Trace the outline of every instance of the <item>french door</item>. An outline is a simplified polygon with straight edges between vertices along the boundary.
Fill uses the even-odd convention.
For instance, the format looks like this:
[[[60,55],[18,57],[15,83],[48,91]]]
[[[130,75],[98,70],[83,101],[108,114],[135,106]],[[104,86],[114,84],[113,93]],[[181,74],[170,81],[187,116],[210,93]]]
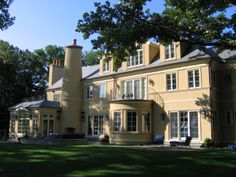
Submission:
[[[103,129],[104,119],[104,115],[101,114],[101,115],[88,116],[88,125],[87,130],[88,130],[87,134],[90,136],[97,136],[103,134]]]
[[[199,129],[198,112],[196,111],[179,111],[175,112],[170,112],[170,117],[171,135],[171,139],[185,139],[186,136],[190,136],[193,138],[198,138],[199,136]]]
[[[53,133],[54,121],[55,120],[49,119],[44,119],[43,122],[43,134],[45,137],[49,136],[50,133]]]

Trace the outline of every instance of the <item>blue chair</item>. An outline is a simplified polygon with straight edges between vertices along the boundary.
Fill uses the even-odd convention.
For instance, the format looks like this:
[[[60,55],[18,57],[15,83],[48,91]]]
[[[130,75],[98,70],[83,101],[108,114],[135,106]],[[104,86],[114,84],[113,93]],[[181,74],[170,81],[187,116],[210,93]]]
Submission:
[[[154,144],[164,144],[164,135],[156,135],[154,138]]]

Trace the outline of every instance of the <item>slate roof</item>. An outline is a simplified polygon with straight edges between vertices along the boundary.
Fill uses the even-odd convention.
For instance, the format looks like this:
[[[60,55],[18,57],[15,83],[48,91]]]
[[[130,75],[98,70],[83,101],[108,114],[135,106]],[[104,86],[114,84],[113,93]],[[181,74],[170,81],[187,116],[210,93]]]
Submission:
[[[60,108],[60,103],[55,101],[41,100],[37,101],[23,102],[22,102],[15,105],[9,108],[9,111],[13,111],[25,109],[36,108]]]
[[[233,50],[226,50],[222,51],[219,55],[219,57],[220,57],[225,60],[234,59],[232,58],[236,59],[236,50],[232,51]]]
[[[154,61],[148,65],[144,65],[124,70],[123,71],[121,67],[118,70],[115,74],[123,73],[133,71],[135,71],[147,68],[151,68],[166,65],[189,61],[206,58],[212,58],[220,62],[223,62],[230,59],[236,59],[236,49],[235,51],[229,50],[225,50],[220,53],[218,53],[211,49],[205,49],[204,51],[197,48],[180,59],[178,60],[171,60],[163,62],[160,62],[159,58],[154,59]],[[99,70],[99,65],[95,65],[91,66],[86,66],[82,67],[82,79],[87,79],[98,78],[98,77],[111,75],[111,73],[100,73]],[[58,81],[50,87],[47,90],[60,88],[62,87],[62,79]]]
[[[91,66],[83,66],[82,69],[82,79],[87,79],[91,77],[99,74],[99,65],[95,65]],[[47,90],[52,90],[57,89],[62,87],[62,78],[60,79],[51,86],[52,87],[47,88]]]

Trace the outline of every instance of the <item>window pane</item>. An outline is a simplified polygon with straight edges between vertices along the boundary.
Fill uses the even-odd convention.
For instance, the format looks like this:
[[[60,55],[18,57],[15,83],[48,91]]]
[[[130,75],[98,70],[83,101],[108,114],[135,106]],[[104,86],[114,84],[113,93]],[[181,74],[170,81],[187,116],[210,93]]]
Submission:
[[[172,42],[170,47],[171,57],[172,58],[174,58],[174,43]]]
[[[172,89],[176,89],[176,74],[172,74]]]
[[[92,135],[92,117],[90,116],[88,116],[88,133],[87,131],[88,135]]]
[[[134,99],[140,99],[141,98],[140,95],[140,80],[134,80]]]
[[[53,122],[54,124],[53,120],[49,120],[49,133],[53,133]]]
[[[180,112],[180,136],[183,137],[187,137],[188,135],[188,118],[187,114],[189,113],[186,112]]]
[[[133,66],[143,64],[143,51],[144,50],[141,49],[137,50],[134,56],[129,56],[127,59],[127,66],[130,67],[128,66]]]
[[[104,61],[103,64],[103,71],[109,71],[109,61]]]
[[[194,138],[198,138],[198,113],[196,112],[191,112],[189,113],[190,115],[190,136]]]
[[[103,125],[104,115],[99,115],[98,124],[98,133],[99,135],[103,134]]]
[[[195,87],[199,87],[199,70],[195,70]]]
[[[193,82],[193,71],[188,71],[188,82],[189,88],[190,88],[194,87]]]
[[[114,112],[114,131],[121,131],[121,113],[119,112]]]
[[[127,81],[127,90],[126,95],[127,93],[126,97],[128,98],[132,98],[133,96],[133,81]]]
[[[166,80],[167,90],[171,90],[171,75],[169,74],[166,75]]]
[[[130,62],[130,57],[128,57],[127,60],[127,66],[129,67],[131,65]]]
[[[166,45],[165,48],[165,59],[169,59],[170,57],[169,52],[170,54],[170,50],[169,45]]]
[[[93,131],[94,135],[98,135],[98,116],[94,116],[94,119],[93,124],[94,122],[93,126],[94,130]]]
[[[139,63],[142,64],[143,64],[143,50],[140,50],[139,53]]]
[[[43,120],[43,135],[46,136],[47,136],[48,130],[48,120],[46,119],[47,120]]]
[[[93,98],[93,86],[91,85],[87,87],[87,98]]]
[[[143,131],[146,132],[150,132],[151,128],[150,125],[151,127],[150,123],[151,125],[150,117],[150,113],[148,112],[143,112],[143,116],[142,114],[143,120]]]
[[[128,121],[127,126],[127,130],[133,132],[131,131],[136,131],[136,112],[128,112],[127,115],[127,123]]]
[[[171,138],[177,138],[178,136],[178,125],[177,112],[172,112],[171,114],[170,112],[171,126]]]
[[[106,84],[104,83],[105,84],[100,84],[99,87],[99,98],[105,98],[106,96]]]

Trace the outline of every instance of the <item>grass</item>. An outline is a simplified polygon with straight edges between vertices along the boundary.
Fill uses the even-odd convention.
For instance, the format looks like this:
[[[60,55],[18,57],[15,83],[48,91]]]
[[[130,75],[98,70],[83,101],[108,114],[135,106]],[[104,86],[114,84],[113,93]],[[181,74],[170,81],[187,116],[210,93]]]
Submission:
[[[188,151],[177,151],[165,150],[151,151],[132,149],[121,147],[114,147],[107,145],[82,145],[60,146],[44,146],[32,145],[10,144],[0,144],[0,176],[3,177],[51,177],[73,177],[106,176],[119,177],[123,176],[136,177],[140,176],[149,177],[153,176],[162,177],[181,177],[185,176],[192,177],[223,177],[231,177],[236,175],[236,152],[227,150],[217,149]]]

